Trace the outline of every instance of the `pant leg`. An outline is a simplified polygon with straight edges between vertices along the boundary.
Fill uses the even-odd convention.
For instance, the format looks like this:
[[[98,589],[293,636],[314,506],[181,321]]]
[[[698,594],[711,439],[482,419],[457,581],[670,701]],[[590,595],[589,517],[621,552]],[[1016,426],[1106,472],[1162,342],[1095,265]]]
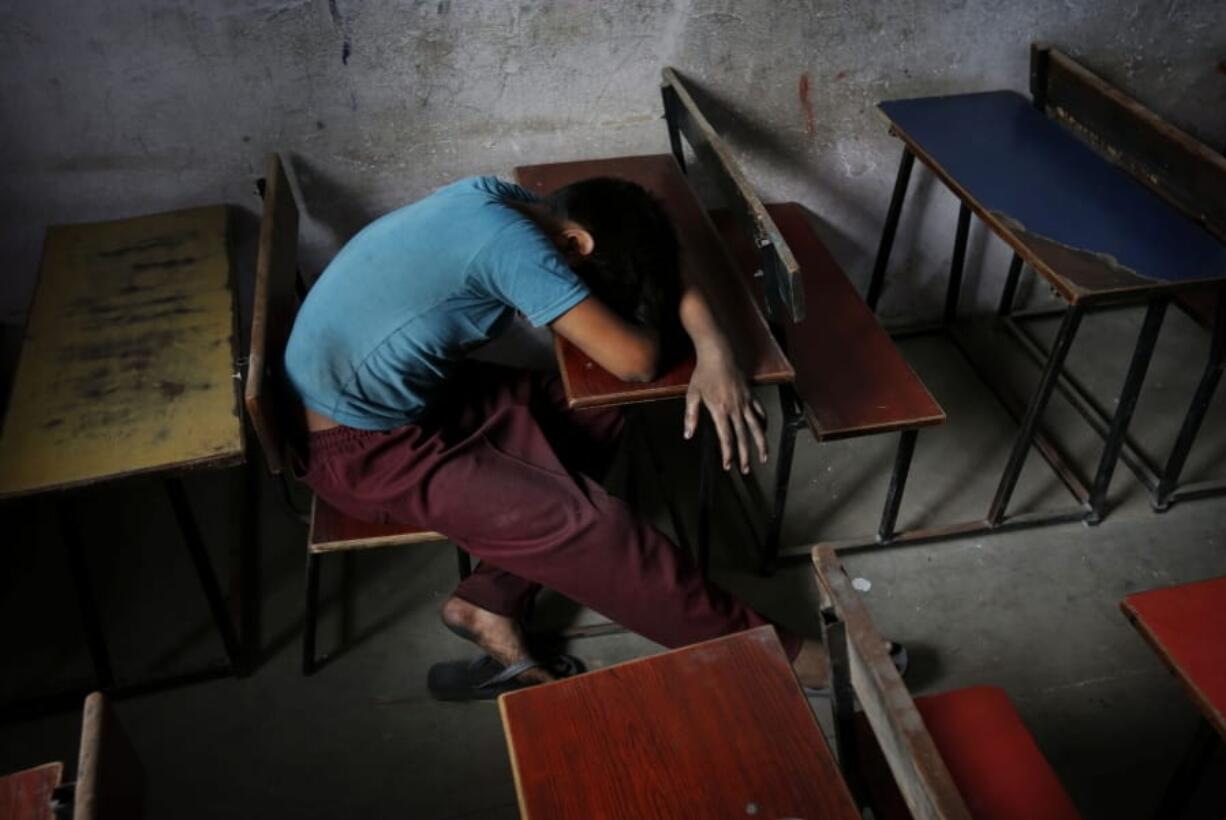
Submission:
[[[469,369],[467,376],[489,386],[501,383],[517,383],[513,393],[530,404],[533,414],[559,459],[571,474],[582,474],[602,482],[614,459],[624,424],[623,412],[618,408],[596,408],[575,411],[569,408],[560,376],[555,373],[516,371],[494,365],[482,365]],[[540,589],[540,585],[506,571],[487,560],[481,560],[470,575],[459,583],[453,594],[488,611],[514,618],[523,616]]]
[[[441,531],[478,558],[521,580],[550,587],[636,632],[670,648],[763,624],[767,621],[721,589],[707,582],[689,557],[590,478],[567,470],[534,415],[531,387],[522,379],[497,382],[444,414],[436,427],[412,426],[385,433],[350,436],[348,450],[316,455],[313,442],[310,481],[317,491],[344,510],[346,502],[383,518]],[[781,632],[789,657],[799,652],[799,638]]]

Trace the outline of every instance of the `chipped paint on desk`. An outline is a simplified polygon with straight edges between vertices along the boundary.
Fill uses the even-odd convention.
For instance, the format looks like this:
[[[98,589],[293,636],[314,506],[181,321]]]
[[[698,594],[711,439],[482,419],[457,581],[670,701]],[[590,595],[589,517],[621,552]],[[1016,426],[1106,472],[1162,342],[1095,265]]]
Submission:
[[[235,315],[225,206],[211,206],[119,221],[50,227],[47,233],[41,270],[0,441],[0,495],[13,495],[92,482],[134,473],[219,462],[233,463],[242,459],[243,447],[235,374]]]

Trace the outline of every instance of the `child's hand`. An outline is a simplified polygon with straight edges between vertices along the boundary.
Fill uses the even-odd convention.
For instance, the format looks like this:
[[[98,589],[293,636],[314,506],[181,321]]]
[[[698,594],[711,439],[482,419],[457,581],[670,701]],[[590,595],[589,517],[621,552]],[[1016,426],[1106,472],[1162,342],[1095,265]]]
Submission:
[[[705,405],[713,420],[720,443],[723,468],[727,471],[731,466],[734,444],[742,473],[749,473],[751,436],[762,463],[767,460],[768,450],[765,434],[766,413],[750,392],[746,379],[731,357],[721,352],[700,352],[687,392],[684,422],[684,437],[688,439],[693,436],[698,424],[701,406]]]

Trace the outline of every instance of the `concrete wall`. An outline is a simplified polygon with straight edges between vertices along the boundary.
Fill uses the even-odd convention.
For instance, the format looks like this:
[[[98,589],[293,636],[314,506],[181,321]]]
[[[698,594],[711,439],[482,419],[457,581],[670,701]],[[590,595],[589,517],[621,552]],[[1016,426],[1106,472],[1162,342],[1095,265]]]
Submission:
[[[872,109],[881,98],[1008,87],[1025,90],[1028,42],[1041,38],[1062,47],[1216,147],[1226,144],[1225,4],[1220,0],[991,2],[919,0],[894,3],[698,0],[666,2],[533,2],[298,0],[126,0],[96,4],[63,0],[9,0],[0,23],[0,253],[4,258],[0,321],[20,322],[34,282],[43,227],[52,222],[106,218],[220,200],[256,209],[252,184],[267,150],[291,156],[306,205],[307,268],[314,273],[363,221],[451,179],[473,173],[507,173],[517,163],[667,150],[657,83],[661,65],[674,64],[692,79],[765,198],[802,200],[820,216],[836,255],[863,286],[900,152]],[[888,313],[934,306],[952,244],[953,198],[921,171],[912,182],[914,208],[905,214],[893,267],[908,270],[884,300]],[[1007,260],[976,228],[972,235],[969,282],[986,251],[988,280],[999,276]]]

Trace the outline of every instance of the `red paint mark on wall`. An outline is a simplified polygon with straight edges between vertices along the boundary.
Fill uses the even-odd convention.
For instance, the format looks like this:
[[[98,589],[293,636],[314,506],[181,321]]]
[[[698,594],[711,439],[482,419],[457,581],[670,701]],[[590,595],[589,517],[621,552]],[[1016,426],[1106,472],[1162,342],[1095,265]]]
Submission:
[[[816,134],[816,119],[813,105],[810,96],[811,81],[808,73],[804,72],[799,77],[798,95],[801,107],[804,113],[806,135],[812,140]]]

